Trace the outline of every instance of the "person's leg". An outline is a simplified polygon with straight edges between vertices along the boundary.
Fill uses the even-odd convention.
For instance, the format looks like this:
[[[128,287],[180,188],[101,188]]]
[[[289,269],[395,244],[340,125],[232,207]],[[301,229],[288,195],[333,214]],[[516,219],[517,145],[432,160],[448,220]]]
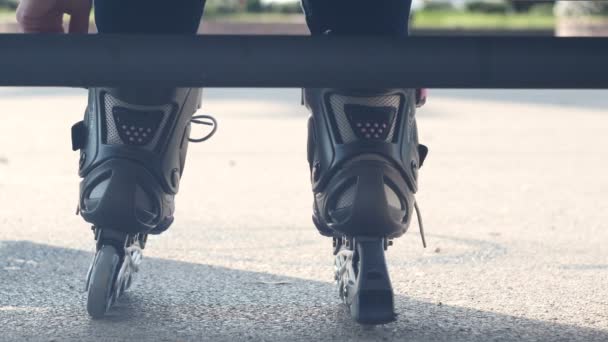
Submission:
[[[204,8],[205,0],[180,0],[176,1],[156,0],[95,0],[95,17],[96,25],[100,33],[124,33],[147,34],[193,34],[197,32]]]
[[[334,34],[395,35],[407,35],[411,0],[302,0],[308,26],[313,35],[322,34],[329,32]]]
[[[190,88],[159,88],[152,85],[144,88],[91,88],[85,118],[73,127],[73,148],[81,151],[79,173],[83,179],[80,185],[79,212],[85,220],[93,225],[98,249],[87,281],[89,294],[88,310],[92,317],[102,316],[111,304],[130,283],[130,273],[140,256],[139,247],[143,247],[147,233],[158,234],[167,229],[173,221],[174,198],[177,193],[185,162],[192,116],[200,105],[201,90]],[[195,34],[203,11],[204,0],[96,0],[95,5],[96,21],[100,34],[113,33],[146,34]]]
[[[393,237],[403,234],[409,225],[415,199],[417,171],[425,155],[424,148],[418,146],[415,119],[416,91],[412,89],[367,89],[363,90],[341,89],[304,89],[304,100],[312,112],[310,128],[309,159],[315,196],[314,221],[323,235],[350,234],[375,234]],[[410,0],[351,1],[345,0],[302,0],[308,25],[313,35],[325,34],[334,35],[380,35],[407,36]],[[370,224],[374,225],[375,232],[370,231]]]
[[[367,324],[385,323],[394,320],[393,296],[383,252],[389,240],[403,235],[408,228],[414,211],[418,171],[426,156],[427,148],[418,143],[415,113],[418,92],[414,89],[304,89],[304,102],[312,113],[309,123],[308,156],[313,192],[313,220],[320,233],[334,238],[334,252],[336,256],[336,277],[342,298],[348,305],[355,320]],[[335,0],[303,0],[308,25],[313,35],[375,35],[406,36],[410,5],[410,0],[379,0],[371,1]]]

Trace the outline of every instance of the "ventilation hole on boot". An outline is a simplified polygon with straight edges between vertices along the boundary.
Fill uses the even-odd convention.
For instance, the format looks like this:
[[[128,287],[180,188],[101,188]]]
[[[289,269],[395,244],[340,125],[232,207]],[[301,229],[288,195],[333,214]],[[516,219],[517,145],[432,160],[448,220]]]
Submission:
[[[360,139],[370,139],[392,141],[394,136],[396,122],[395,115],[401,107],[402,103],[402,96],[398,94],[381,95],[373,96],[351,96],[336,94],[332,94],[329,98],[329,102],[335,122],[338,131],[343,143],[350,143]],[[370,134],[370,128],[374,128],[376,130]]]
[[[102,97],[105,123],[105,143],[116,145],[133,145],[152,150],[161,139],[166,126],[170,124],[169,120],[174,114],[178,108],[174,103],[162,105],[142,105],[130,104],[115,97],[108,93],[104,93]],[[134,136],[140,136],[137,138],[129,139]],[[143,131],[148,134],[142,136]]]
[[[392,107],[383,107],[367,106],[355,104],[345,104],[344,109],[349,121],[353,126],[355,133],[359,139],[371,139],[381,141],[387,141],[389,132],[386,128],[394,122],[398,108]]]
[[[341,193],[338,197],[334,208],[337,210],[340,209],[344,209],[352,206],[355,200],[356,192],[356,188],[355,184],[352,184]]]
[[[111,179],[107,179],[103,181],[94,186],[93,188],[87,197],[87,199],[97,200],[102,198],[105,193],[106,190],[109,185]]]
[[[154,207],[153,203],[150,198],[144,190],[138,185],[136,185],[135,190],[135,195],[134,197],[136,205],[138,209],[142,209],[148,211],[153,211]]]
[[[397,209],[402,210],[403,208],[402,202],[397,194],[389,185],[385,183],[384,186],[385,195],[387,200],[388,205]]]
[[[135,213],[137,220],[145,224],[151,224],[156,220],[158,216],[154,203],[151,198],[141,186],[136,185],[134,198],[135,202]]]
[[[149,135],[143,132],[144,130],[151,129],[155,135],[164,116],[163,111],[157,110],[152,110],[140,111],[115,105],[112,109],[114,123],[119,127],[117,133],[122,141],[130,145],[142,146],[150,143],[154,136],[153,134]]]
[[[352,212],[352,208],[356,200],[357,192],[357,183],[356,178],[351,178],[345,183],[333,192],[326,207],[327,213],[328,215],[334,223],[338,223],[343,222],[351,216]]]
[[[112,174],[112,170],[108,170],[95,178],[85,189],[85,191],[82,196],[81,202],[80,204],[81,210],[90,211],[94,210],[99,204],[103,198],[110,184]]]

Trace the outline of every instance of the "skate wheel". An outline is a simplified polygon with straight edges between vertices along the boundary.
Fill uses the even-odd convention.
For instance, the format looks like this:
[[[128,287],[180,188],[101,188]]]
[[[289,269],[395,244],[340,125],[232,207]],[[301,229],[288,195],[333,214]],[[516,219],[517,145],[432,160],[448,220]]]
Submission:
[[[131,286],[132,284],[133,279],[133,275],[131,273],[127,278],[124,283],[124,290],[123,292],[127,291]]]
[[[114,299],[113,290],[116,274],[120,265],[120,256],[114,246],[104,245],[97,253],[94,264],[91,271],[88,290],[87,311],[92,318],[99,318],[103,317],[111,305]]]

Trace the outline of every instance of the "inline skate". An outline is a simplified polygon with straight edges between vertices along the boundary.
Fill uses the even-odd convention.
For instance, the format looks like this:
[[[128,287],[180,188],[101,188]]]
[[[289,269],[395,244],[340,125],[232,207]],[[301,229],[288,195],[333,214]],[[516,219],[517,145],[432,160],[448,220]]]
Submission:
[[[314,200],[313,205],[313,221],[321,234],[333,238],[333,253],[335,257],[335,278],[337,282],[339,295],[348,308],[353,319],[361,324],[384,324],[395,320],[393,293],[385,258],[385,251],[394,239],[404,234],[409,227],[413,212],[418,210],[415,200],[417,189],[418,172],[429,150],[419,143],[414,111],[426,101],[426,90],[409,89],[361,90],[326,89],[305,89],[303,93],[304,102],[312,114],[309,120],[308,156]]]
[[[113,304],[131,285],[134,273],[139,269],[148,234],[160,234],[172,225],[175,205],[174,201],[184,169],[188,143],[204,141],[215,133],[217,126],[215,119],[206,115],[192,116],[201,105],[202,90],[187,88],[157,89],[91,88],[84,120],[72,126],[73,150],[80,150],[79,174],[82,178],[77,212],[88,222],[93,224],[93,230],[96,243],[96,253],[87,275],[86,288],[88,295],[87,310],[92,318],[102,318]],[[191,122],[213,126],[207,137],[199,139],[190,138]]]

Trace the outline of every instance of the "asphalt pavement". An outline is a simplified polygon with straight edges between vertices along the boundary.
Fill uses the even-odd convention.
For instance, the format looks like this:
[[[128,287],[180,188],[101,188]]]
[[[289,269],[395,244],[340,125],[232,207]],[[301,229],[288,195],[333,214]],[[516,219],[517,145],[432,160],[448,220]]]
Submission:
[[[93,237],[88,225],[75,215],[78,187],[78,153],[71,151],[69,134],[71,125],[82,118],[87,93],[79,89],[0,88],[0,341],[192,341],[211,340],[294,341],[298,340],[495,341],[608,341],[608,91],[569,91],[445,90],[431,91],[428,105],[418,112],[421,141],[431,148],[421,173],[419,200],[425,222],[429,247],[422,249],[416,225],[387,252],[399,316],[397,322],[372,328],[352,323],[338,297],[333,281],[331,241],[318,235],[310,220],[312,201],[306,161],[306,109],[299,105],[299,90],[206,90],[202,113],[215,115],[221,125],[216,136],[208,142],[190,145],[189,157],[177,202],[177,222],[165,235],[150,238],[135,285],[105,320],[93,321],[86,314],[85,274],[93,254]]]

